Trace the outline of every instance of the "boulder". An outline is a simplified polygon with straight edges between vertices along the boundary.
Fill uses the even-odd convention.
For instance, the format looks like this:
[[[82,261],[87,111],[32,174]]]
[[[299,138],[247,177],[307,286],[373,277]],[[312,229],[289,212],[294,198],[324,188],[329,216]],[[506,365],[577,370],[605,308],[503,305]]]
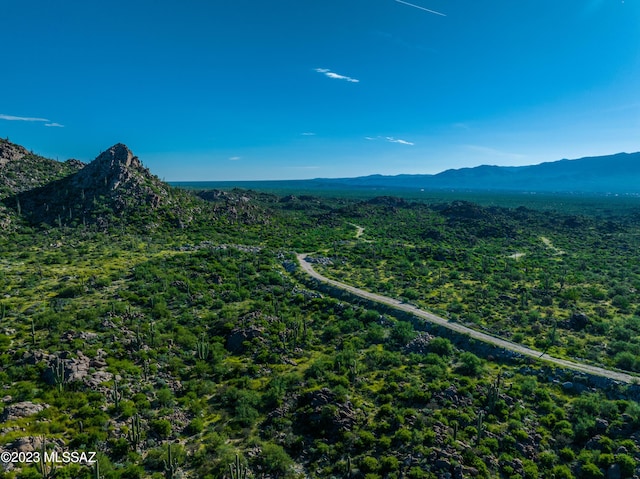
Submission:
[[[47,404],[41,404],[28,401],[25,401],[16,403],[6,406],[3,412],[1,419],[4,422],[31,416],[40,412],[49,407]]]

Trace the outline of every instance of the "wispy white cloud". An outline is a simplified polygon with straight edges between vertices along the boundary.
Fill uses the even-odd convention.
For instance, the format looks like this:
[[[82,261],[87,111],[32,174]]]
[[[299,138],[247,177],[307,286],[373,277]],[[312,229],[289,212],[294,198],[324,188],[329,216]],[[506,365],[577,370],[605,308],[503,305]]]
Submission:
[[[406,2],[402,0],[395,0],[396,2],[409,6],[428,12],[434,14],[441,16],[446,16],[445,14],[432,10],[423,7],[410,3]]]
[[[241,159],[241,157],[239,156],[232,156],[234,157],[230,157],[229,160],[233,161],[237,161]]]
[[[305,136],[314,136],[317,134],[313,132],[304,132],[300,135]]]
[[[393,143],[397,143],[405,145],[413,146],[414,144],[415,143],[411,142],[401,139],[397,139],[392,137],[386,137],[386,140],[389,142]]]
[[[321,73],[330,78],[335,79],[343,80],[349,82],[355,83],[359,83],[360,80],[347,76],[338,74],[331,71],[331,70],[323,68],[316,68],[315,71],[319,73]]]
[[[0,115],[0,120],[17,121],[38,122],[49,122],[50,120],[42,118],[28,117],[23,117],[1,114]]]
[[[386,140],[390,143],[399,143],[402,145],[407,145],[412,146],[416,144],[410,141],[404,140],[399,139],[401,138],[395,138],[391,136],[388,136],[384,139]]]
[[[392,143],[396,143],[410,146],[414,146],[416,144],[414,143],[406,140],[394,138],[395,137],[384,137],[380,136],[374,137],[366,136],[363,138],[370,141],[383,140]]]
[[[12,115],[0,114],[0,120],[12,121],[35,122],[40,122],[45,123],[44,126],[49,127],[57,127],[61,128],[65,126],[63,125],[45,118],[33,117],[28,117],[16,116]]]

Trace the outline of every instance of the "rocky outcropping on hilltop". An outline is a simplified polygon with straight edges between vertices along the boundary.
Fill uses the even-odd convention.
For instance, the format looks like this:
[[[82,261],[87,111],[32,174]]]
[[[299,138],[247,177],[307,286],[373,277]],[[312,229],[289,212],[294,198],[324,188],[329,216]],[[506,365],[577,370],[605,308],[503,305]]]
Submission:
[[[100,154],[96,159],[73,174],[20,194],[16,196],[15,202],[19,204],[23,215],[32,223],[39,224],[43,223],[60,226],[64,225],[93,224],[104,227],[121,219],[130,220],[134,222],[160,206],[168,206],[172,201],[171,188],[154,176],[126,146],[119,143]],[[11,208],[11,202],[4,202]]]

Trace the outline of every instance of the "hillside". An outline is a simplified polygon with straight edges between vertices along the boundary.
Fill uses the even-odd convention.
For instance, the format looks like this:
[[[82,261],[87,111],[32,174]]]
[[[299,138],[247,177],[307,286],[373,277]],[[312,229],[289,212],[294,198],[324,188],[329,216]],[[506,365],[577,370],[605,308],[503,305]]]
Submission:
[[[0,139],[0,198],[6,197],[38,187],[55,180],[65,177],[82,169],[86,165],[78,160],[68,160],[63,163],[36,155],[19,145],[14,144],[4,139]]]
[[[20,145],[13,144],[6,139],[0,139],[0,200],[43,185],[75,173],[84,167],[84,163],[77,160],[68,160],[63,163],[36,155]],[[7,228],[15,219],[15,215],[11,210],[6,208],[4,204],[0,203],[0,230]],[[15,201],[12,207],[16,206]]]

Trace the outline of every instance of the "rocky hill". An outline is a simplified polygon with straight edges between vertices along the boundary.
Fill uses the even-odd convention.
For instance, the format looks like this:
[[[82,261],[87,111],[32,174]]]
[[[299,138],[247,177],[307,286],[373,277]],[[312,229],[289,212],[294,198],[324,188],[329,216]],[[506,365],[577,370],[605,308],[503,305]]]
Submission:
[[[125,144],[117,144],[108,149],[87,165],[73,160],[61,163],[30,155],[23,147],[4,142],[2,159],[5,165],[13,164],[14,178],[37,178],[30,181],[24,180],[24,186],[7,188],[8,195],[3,198],[4,218],[0,210],[0,222],[8,223],[13,215],[19,215],[33,225],[69,226],[90,225],[103,229],[117,225],[141,226],[146,228],[169,227],[181,228],[223,219],[234,222],[251,223],[263,221],[263,214],[248,197],[237,201],[213,202],[207,201],[183,190],[171,187],[149,171]],[[55,170],[50,164],[65,165],[68,170]],[[37,171],[47,172],[34,176],[35,164],[42,165]]]
[[[102,153],[93,161],[73,174],[47,183],[42,186],[22,192],[6,200],[5,204],[10,207],[14,201],[17,209],[29,222],[37,224],[43,223],[60,226],[64,225],[93,224],[103,227],[125,220],[135,223],[142,221],[152,221],[158,208],[170,206],[174,201],[171,188],[149,172],[135,155],[124,144],[116,144]]]

